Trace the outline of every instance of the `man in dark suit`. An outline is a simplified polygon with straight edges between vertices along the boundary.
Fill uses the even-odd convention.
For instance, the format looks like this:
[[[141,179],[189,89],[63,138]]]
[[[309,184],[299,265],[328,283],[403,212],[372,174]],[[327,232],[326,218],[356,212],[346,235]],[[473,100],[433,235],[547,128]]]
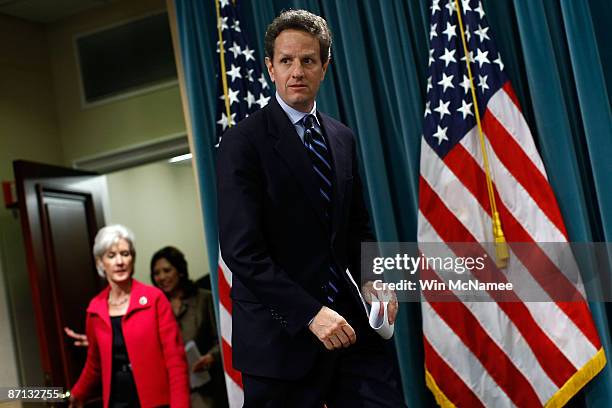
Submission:
[[[266,64],[270,76],[276,87],[276,97],[265,107],[233,127],[222,137],[217,164],[220,249],[224,260],[232,273],[233,327],[232,338],[234,367],[242,372],[246,407],[322,407],[397,407],[403,405],[393,373],[392,358],[380,337],[369,326],[355,281],[360,282],[360,242],[373,240],[363,199],[353,131],[316,109],[316,95],[329,65],[331,34],[324,19],[301,9],[282,12],[268,27],[265,38]],[[397,312],[397,302],[394,298],[390,304],[389,319],[392,324]],[[364,295],[368,300],[373,292],[372,284],[365,284]]]

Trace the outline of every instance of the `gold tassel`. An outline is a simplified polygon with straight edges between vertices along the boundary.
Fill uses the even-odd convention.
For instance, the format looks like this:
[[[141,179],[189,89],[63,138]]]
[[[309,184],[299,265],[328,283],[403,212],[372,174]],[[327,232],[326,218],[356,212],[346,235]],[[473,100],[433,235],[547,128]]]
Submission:
[[[509,256],[508,244],[507,243],[502,229],[499,214],[496,210],[493,214],[493,229],[495,242],[496,264],[498,268],[502,269],[507,267]]]
[[[503,231],[500,218],[497,209],[491,177],[490,169],[484,135],[481,122],[476,92],[470,65],[470,60],[462,18],[462,10],[458,0],[455,1],[464,51],[466,63],[474,107],[474,111],[478,129],[481,148],[483,156],[483,161],[489,199],[491,208],[492,218],[492,226],[495,243],[496,263],[497,267],[501,269],[506,268],[508,264],[509,254],[508,246]]]

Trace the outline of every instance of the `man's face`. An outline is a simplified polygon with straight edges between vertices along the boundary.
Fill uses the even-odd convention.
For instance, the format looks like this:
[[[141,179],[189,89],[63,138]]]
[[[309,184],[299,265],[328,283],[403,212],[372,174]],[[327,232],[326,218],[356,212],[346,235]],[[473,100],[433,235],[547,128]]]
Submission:
[[[324,78],[329,62],[322,64],[320,56],[320,45],[317,39],[312,35],[303,31],[292,29],[281,31],[275,40],[273,61],[266,57],[266,64],[271,80],[275,83],[277,92],[288,105],[301,112],[309,112],[312,108],[321,82]]]

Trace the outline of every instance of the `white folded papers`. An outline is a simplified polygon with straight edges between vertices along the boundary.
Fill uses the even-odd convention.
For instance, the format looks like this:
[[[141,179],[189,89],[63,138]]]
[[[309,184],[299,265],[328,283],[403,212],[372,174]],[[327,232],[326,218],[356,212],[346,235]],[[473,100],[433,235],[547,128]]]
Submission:
[[[393,336],[394,330],[394,324],[390,325],[388,319],[388,301],[377,301],[373,300],[372,303],[369,314],[369,324],[381,337],[385,339],[389,339]],[[366,314],[367,312],[367,304],[366,306]]]
[[[380,301],[373,297],[371,307],[364,299],[358,286],[354,280],[348,269],[346,269],[346,273],[353,284],[355,286],[363,304],[370,326],[385,340],[389,339],[393,336],[394,330],[394,324],[389,324],[388,317],[388,301]]]
[[[199,351],[197,346],[193,340],[191,340],[186,343],[185,347],[186,357],[187,357],[190,375],[190,388],[193,389],[197,388],[207,383],[211,380],[210,374],[208,370],[204,370],[197,372],[192,372],[191,367],[200,359],[201,355]]]

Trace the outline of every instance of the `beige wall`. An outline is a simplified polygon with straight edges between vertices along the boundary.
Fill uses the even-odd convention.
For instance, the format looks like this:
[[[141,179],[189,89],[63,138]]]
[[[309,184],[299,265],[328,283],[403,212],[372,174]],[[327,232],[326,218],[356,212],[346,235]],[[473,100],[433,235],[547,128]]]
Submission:
[[[0,387],[5,386],[12,386],[20,384],[18,373],[14,340],[12,326],[11,317],[9,310],[10,299],[8,297],[8,292],[6,286],[7,279],[5,277],[6,271],[0,263],[0,278],[0,361],[3,361],[3,370],[0,370]]]
[[[2,119],[0,123],[0,176],[4,179],[12,179],[12,161],[16,158],[20,158],[57,164],[63,162],[63,156],[55,110],[55,95],[52,83],[52,74],[50,68],[45,32],[40,26],[0,15],[0,110]]]
[[[185,128],[178,85],[89,108],[82,108],[79,77],[73,43],[75,35],[85,33],[148,14],[157,11],[165,10],[165,0],[123,0],[70,17],[51,25],[48,29],[48,38],[51,64],[56,92],[56,102],[61,141],[64,151],[64,164],[71,165],[74,160],[168,136],[173,134],[185,132]]]
[[[24,159],[55,164],[62,163],[63,157],[55,111],[55,98],[44,29],[40,26],[16,19],[0,16],[0,123],[0,180],[13,180],[12,160]],[[27,275],[19,220],[1,205],[0,210],[0,361],[2,365],[0,372],[0,386],[13,386],[20,383],[16,359],[18,345],[27,357],[23,364],[35,371],[40,369],[36,339],[31,335],[34,330],[34,323],[27,311],[31,309],[31,299],[27,290]],[[10,309],[23,311],[22,328],[30,333],[29,338],[13,327],[9,313]],[[19,337],[22,341],[16,342]]]
[[[199,208],[192,166],[187,162],[172,164],[162,161],[107,175],[110,200],[111,223],[124,224],[134,231],[136,238],[137,261],[135,277],[143,282],[150,283],[149,265],[150,259],[154,252],[168,244],[179,248],[186,256],[190,277],[194,280],[209,272],[208,261],[204,238],[201,213]]]

